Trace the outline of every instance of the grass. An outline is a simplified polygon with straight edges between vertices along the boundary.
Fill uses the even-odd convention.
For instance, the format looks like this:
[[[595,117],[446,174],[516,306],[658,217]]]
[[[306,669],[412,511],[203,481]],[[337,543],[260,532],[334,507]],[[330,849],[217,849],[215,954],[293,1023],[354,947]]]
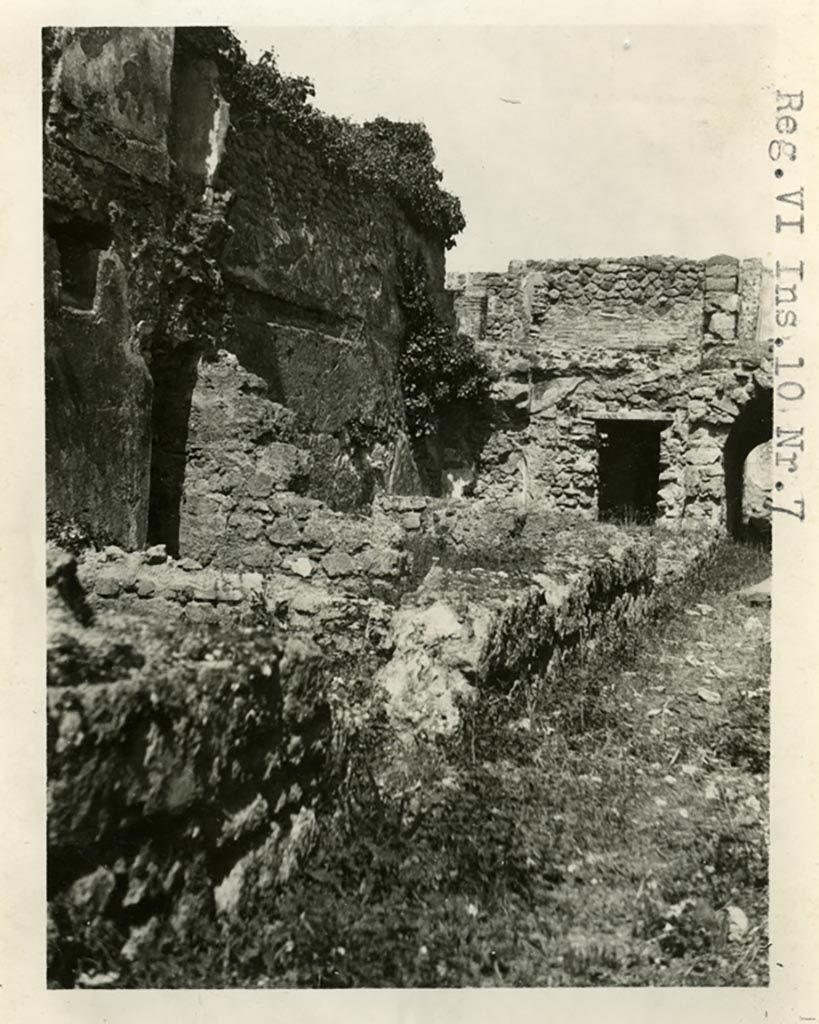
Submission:
[[[126,968],[122,983],[143,986],[275,987],[422,986],[760,985],[767,982],[767,770],[769,659],[766,612],[743,605],[732,591],[769,574],[769,555],[762,550],[725,542],[696,578],[668,593],[654,620],[589,662],[569,670],[559,685],[502,695],[486,692],[464,715],[459,734],[446,742],[418,745],[389,776],[378,771],[377,745],[386,723],[376,712],[354,745],[342,802],[324,828],[308,865],[285,886],[268,894],[239,921],[208,925],[183,945],[169,938],[149,957]]]

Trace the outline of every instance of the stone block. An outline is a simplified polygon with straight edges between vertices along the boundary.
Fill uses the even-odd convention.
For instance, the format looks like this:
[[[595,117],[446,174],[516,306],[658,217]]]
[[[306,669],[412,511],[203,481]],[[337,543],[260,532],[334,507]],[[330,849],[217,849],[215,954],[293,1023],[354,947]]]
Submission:
[[[732,268],[738,268],[739,264],[739,260],[735,257],[723,254],[719,254],[710,257],[705,260],[706,273],[713,271],[716,267],[720,266]]]
[[[711,315],[709,322],[709,331],[721,339],[728,340],[736,338],[736,318],[732,313],[720,312]]]
[[[404,565],[405,559],[402,553],[393,549],[377,548],[367,548],[360,557],[361,570],[368,575],[383,578],[390,578],[399,575]]]
[[[317,614],[323,609],[332,604],[332,599],[326,591],[314,588],[299,591],[295,596],[290,603],[292,610],[300,614],[312,616]]]
[[[168,556],[165,544],[157,544],[146,549],[143,554],[143,561],[149,565],[156,565],[166,563]]]
[[[321,567],[329,577],[333,578],[350,576],[356,572],[357,567],[355,562],[351,556],[343,552],[334,552],[324,556],[321,561]]]
[[[737,277],[720,276],[706,278],[705,289],[706,298],[710,298],[712,294],[720,293],[725,294],[735,293],[737,284]]]
[[[272,474],[268,472],[256,472],[248,481],[246,487],[247,494],[251,497],[256,498],[266,498],[271,494],[274,488],[274,482]]]
[[[107,868],[101,866],[91,873],[80,878],[72,884],[69,891],[68,900],[70,907],[86,920],[105,913],[117,887],[117,880],[114,872]]]
[[[245,566],[256,569],[269,569],[274,562],[274,552],[270,545],[265,542],[259,542],[241,549],[240,562]]]
[[[94,591],[97,596],[105,598],[115,598],[119,596],[122,588],[119,579],[111,576],[101,576],[97,578],[94,587]]]
[[[314,563],[307,557],[300,557],[285,563],[285,567],[295,574],[304,578],[308,578],[312,575],[314,568]]]
[[[271,543],[278,546],[298,546],[302,540],[302,535],[298,524],[295,520],[288,517],[279,517],[266,531],[266,536]]]
[[[739,308],[739,295],[735,292],[709,292],[706,301],[706,311],[721,311],[729,313],[736,313]]]
[[[690,448],[686,454],[686,460],[690,465],[701,466],[721,461],[721,451],[718,447],[709,447]]]
[[[322,521],[321,519],[316,517],[308,520],[304,526],[302,536],[303,543],[307,546],[316,548],[322,550],[326,550],[332,547],[335,541],[335,533],[330,523]]]

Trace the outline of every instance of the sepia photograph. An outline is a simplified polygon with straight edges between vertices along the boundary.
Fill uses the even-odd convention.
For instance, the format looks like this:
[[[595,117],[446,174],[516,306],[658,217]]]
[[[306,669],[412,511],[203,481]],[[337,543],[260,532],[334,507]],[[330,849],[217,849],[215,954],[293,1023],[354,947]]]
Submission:
[[[766,988],[772,983],[770,743],[772,538],[803,524],[806,209],[801,144],[816,136],[815,96],[779,74],[771,27],[760,24],[357,24],[243,26],[238,7],[230,25],[42,27],[42,301],[45,474],[47,905],[42,940],[48,989],[431,989]]]

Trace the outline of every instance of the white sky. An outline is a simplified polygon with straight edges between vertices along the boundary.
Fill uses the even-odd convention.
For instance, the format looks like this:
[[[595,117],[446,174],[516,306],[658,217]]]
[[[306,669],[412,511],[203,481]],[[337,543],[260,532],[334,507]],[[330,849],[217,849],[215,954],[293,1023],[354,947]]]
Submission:
[[[769,215],[772,167],[765,153],[770,134],[772,41],[768,30],[760,26],[542,26],[330,27],[235,28],[252,60],[271,45],[284,72],[310,76],[316,85],[316,106],[360,121],[383,115],[396,120],[422,120],[432,135],[445,187],[460,197],[468,225],[448,257],[448,270],[503,270],[511,259],[659,254],[702,257],[725,251],[738,256],[765,255],[770,235]]]

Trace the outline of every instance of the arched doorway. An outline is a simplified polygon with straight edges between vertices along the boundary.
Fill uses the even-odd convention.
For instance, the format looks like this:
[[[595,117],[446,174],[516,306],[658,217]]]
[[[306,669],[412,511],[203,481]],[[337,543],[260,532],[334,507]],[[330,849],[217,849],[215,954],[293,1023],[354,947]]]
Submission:
[[[743,515],[743,500],[745,460],[752,451],[771,439],[773,430],[773,412],[772,391],[757,386],[753,395],[741,409],[729,432],[724,449],[723,460],[725,479],[726,511],[726,524],[729,534],[736,539],[747,539],[748,532]]]

